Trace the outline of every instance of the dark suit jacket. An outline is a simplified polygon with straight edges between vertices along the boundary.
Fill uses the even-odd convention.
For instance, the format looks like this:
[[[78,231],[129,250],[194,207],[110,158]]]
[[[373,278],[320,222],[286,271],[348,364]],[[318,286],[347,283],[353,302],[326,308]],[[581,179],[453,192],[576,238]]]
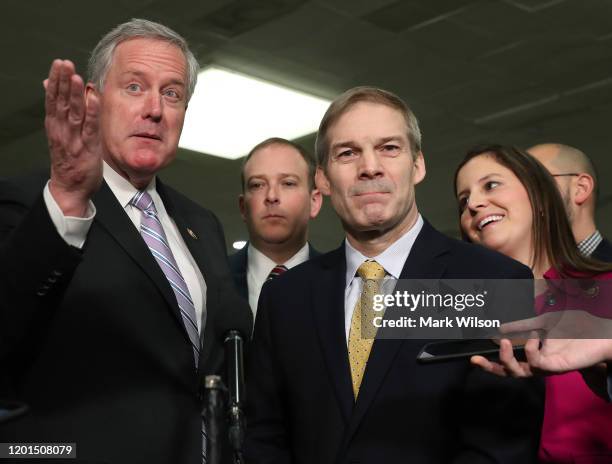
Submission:
[[[594,251],[592,257],[605,262],[612,262],[612,245],[605,237],[602,241]]]
[[[526,463],[535,462],[543,409],[542,381],[498,378],[470,366],[467,360],[424,365],[417,364],[416,357],[425,340],[375,340],[357,401],[353,400],[344,323],[345,251],[341,248],[304,263],[267,284],[260,297],[248,371],[248,428],[245,454],[249,463],[396,463],[429,464]],[[515,261],[484,248],[450,239],[436,231],[426,222],[415,243],[400,278],[532,278],[529,269]]]
[[[230,268],[234,282],[239,294],[248,301],[249,296],[248,295],[247,272],[248,268],[248,248],[249,244],[247,243],[243,248],[229,257]],[[316,249],[309,244],[309,260],[321,254]]]
[[[148,463],[201,464],[201,380],[205,374],[219,371],[223,361],[223,351],[215,325],[222,307],[220,291],[230,278],[221,226],[215,215],[158,181],[158,191],[206,281],[206,320],[199,369],[194,369],[192,352],[175,297],[167,280],[131,221],[105,183],[93,199],[97,212],[82,251],[67,245],[56,231],[41,195],[44,178],[0,182],[0,284],[3,298],[0,308],[0,360],[6,394],[30,405],[30,413],[0,429],[0,442],[76,442],[78,458],[84,462],[121,464]],[[194,232],[198,239],[187,233],[187,227]],[[239,317],[251,318],[250,312]]]

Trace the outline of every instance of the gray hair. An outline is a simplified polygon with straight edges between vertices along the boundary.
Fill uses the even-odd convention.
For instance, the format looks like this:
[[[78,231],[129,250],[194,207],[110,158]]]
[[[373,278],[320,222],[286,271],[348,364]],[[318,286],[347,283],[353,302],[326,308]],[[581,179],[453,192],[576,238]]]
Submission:
[[[191,97],[195,88],[199,67],[197,60],[189,48],[185,39],[173,30],[159,23],[143,19],[134,18],[129,21],[118,25],[104,36],[98,43],[92,52],[88,64],[88,81],[94,84],[97,90],[102,92],[104,81],[113,59],[115,48],[124,41],[136,38],[149,38],[164,41],[176,46],[181,50],[185,57],[187,68],[187,103]]]
[[[354,105],[360,102],[368,102],[380,104],[388,106],[399,111],[406,121],[408,132],[407,134],[413,156],[416,160],[417,155],[421,150],[421,133],[417,118],[405,102],[398,96],[388,91],[373,87],[361,86],[347,90],[333,101],[323,117],[319,127],[315,144],[315,148],[318,164],[324,169],[326,168],[329,155],[329,141],[327,135],[329,130],[338,120],[341,116],[345,113]]]

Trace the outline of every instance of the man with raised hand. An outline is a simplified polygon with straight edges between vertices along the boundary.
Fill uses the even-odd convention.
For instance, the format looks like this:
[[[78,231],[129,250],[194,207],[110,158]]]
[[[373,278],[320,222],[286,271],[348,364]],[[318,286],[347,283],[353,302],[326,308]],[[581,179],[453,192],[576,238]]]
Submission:
[[[76,455],[81,462],[112,463],[202,463],[206,434],[202,419],[202,377],[219,370],[224,359],[219,331],[233,325],[248,334],[251,316],[246,308],[224,308],[230,276],[221,225],[215,216],[157,179],[157,172],[174,160],[188,102],[196,84],[198,64],[184,39],[168,27],[137,18],[115,27],[96,45],[89,62],[89,79],[86,85],[69,60],[54,60],[45,87],[45,124],[50,154],[51,173],[0,182],[0,284],[4,298],[0,310],[0,356],[10,396],[29,405],[30,412],[0,429],[0,441],[40,443],[67,442],[76,444]]]

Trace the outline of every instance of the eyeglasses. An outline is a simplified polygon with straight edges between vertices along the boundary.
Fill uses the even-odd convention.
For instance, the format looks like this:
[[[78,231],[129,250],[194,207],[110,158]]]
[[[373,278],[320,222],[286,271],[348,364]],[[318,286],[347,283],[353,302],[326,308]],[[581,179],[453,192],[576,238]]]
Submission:
[[[581,174],[579,173],[563,173],[559,174],[551,174],[552,177],[556,177],[571,176],[578,176]]]

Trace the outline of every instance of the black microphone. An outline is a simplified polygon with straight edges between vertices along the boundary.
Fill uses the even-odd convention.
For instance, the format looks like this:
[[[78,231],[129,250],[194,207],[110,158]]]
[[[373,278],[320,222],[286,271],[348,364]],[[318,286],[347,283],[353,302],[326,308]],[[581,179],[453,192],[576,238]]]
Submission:
[[[241,452],[244,440],[245,426],[245,420],[243,410],[245,395],[244,368],[243,356],[245,340],[249,339],[252,328],[252,314],[247,302],[238,296],[232,288],[227,287],[222,294],[223,310],[219,317],[218,327],[223,337],[227,370],[227,385],[229,396],[228,400],[229,426],[228,432],[229,442],[234,452],[234,459],[237,463],[242,462]]]

